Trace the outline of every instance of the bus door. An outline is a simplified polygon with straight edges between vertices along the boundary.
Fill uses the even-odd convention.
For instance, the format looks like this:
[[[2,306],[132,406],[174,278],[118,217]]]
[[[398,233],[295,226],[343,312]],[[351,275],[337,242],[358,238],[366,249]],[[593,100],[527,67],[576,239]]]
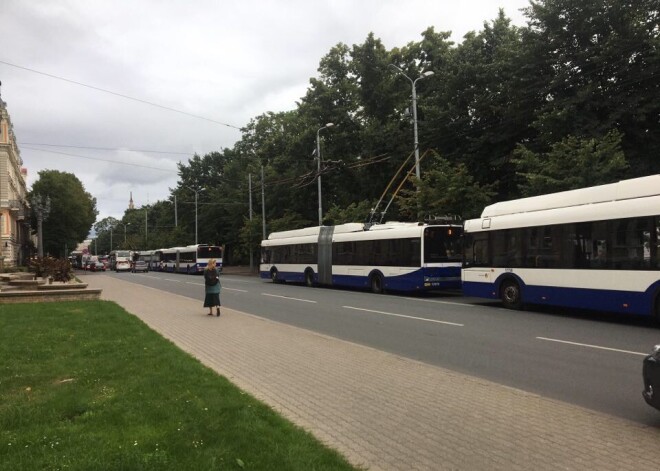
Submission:
[[[334,229],[334,226],[321,226],[318,241],[318,282],[321,284],[332,285],[332,241]]]

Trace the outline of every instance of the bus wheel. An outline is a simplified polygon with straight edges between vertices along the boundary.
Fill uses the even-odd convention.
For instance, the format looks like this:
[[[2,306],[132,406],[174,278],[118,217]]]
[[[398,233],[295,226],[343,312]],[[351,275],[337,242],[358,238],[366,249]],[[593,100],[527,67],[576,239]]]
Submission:
[[[501,299],[505,308],[518,310],[522,308],[521,293],[520,287],[516,281],[512,280],[506,280],[502,283],[501,292]]]
[[[279,282],[278,281],[278,274],[277,269],[273,268],[270,273],[271,279],[273,283]]]
[[[307,270],[305,273],[305,282],[306,286],[311,287],[315,286],[314,285],[314,274],[312,270]]]
[[[382,294],[383,292],[383,279],[382,275],[378,274],[374,274],[371,278],[370,283],[372,292],[378,294]]]

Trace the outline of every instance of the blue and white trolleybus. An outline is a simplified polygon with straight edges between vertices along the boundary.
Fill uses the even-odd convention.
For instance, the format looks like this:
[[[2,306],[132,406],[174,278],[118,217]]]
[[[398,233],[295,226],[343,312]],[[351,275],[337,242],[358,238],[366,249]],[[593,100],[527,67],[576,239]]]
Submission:
[[[525,304],[549,305],[660,317],[660,174],[604,185],[497,203],[485,208],[480,218],[464,222],[464,262],[462,277],[464,295],[502,300],[505,307],[519,309]]]
[[[260,276],[275,281],[305,282],[308,286],[319,285],[360,288],[367,288],[379,293],[385,290],[404,292],[460,288],[461,248],[462,225],[453,224],[386,223],[367,227],[359,222],[333,226],[324,226],[272,233],[267,240],[262,241],[262,257],[260,267]]]

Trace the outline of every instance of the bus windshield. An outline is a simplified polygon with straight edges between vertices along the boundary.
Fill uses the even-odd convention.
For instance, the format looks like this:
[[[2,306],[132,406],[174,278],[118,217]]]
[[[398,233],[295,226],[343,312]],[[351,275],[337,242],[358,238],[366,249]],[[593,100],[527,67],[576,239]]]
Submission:
[[[461,261],[462,257],[461,237],[462,231],[460,227],[454,226],[448,227],[429,227],[424,230],[424,263],[456,262]]]

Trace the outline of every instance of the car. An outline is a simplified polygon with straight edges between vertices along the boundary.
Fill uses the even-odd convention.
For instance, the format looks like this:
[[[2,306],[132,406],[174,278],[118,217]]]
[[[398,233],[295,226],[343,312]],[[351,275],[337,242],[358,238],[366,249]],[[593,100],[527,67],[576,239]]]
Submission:
[[[99,271],[105,271],[106,269],[105,265],[102,262],[98,261],[88,261],[86,265],[85,269],[89,271],[94,271],[92,272]]]
[[[130,261],[128,259],[124,260],[123,259],[121,260],[116,260],[114,268],[116,272],[123,271],[128,271],[132,269],[132,265]]]
[[[644,387],[643,396],[646,402],[651,406],[659,410],[660,410],[660,344],[654,346],[651,354],[645,357],[643,361],[643,377]]]
[[[138,261],[133,262],[131,271],[134,273],[139,272],[147,272],[149,271],[149,267],[148,265],[145,261],[141,260],[136,260]]]

